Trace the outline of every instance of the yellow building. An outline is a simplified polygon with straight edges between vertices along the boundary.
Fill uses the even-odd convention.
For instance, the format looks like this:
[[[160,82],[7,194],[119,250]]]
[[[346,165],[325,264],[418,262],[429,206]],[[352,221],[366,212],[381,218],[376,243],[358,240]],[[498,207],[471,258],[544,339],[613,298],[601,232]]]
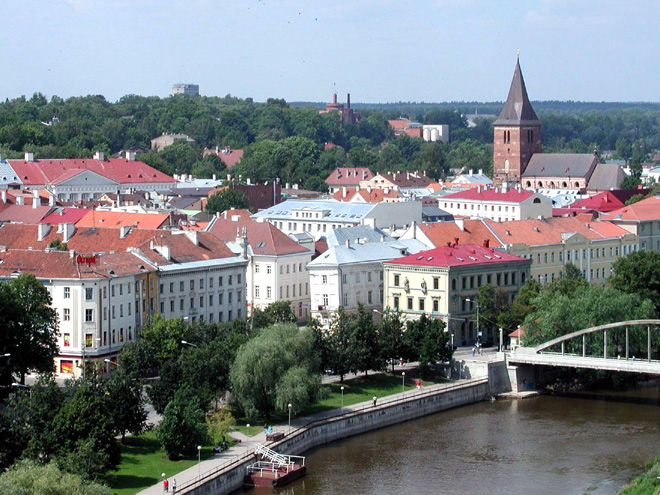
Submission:
[[[474,342],[478,333],[476,322],[472,320],[479,287],[487,284],[507,292],[510,302],[530,275],[531,260],[482,246],[470,244],[447,243],[448,245],[390,261],[384,262],[384,308],[398,309],[406,319],[418,319],[422,314],[446,320],[448,330],[454,337],[454,342],[460,346]],[[483,340],[491,340],[496,337],[489,332],[484,332]]]

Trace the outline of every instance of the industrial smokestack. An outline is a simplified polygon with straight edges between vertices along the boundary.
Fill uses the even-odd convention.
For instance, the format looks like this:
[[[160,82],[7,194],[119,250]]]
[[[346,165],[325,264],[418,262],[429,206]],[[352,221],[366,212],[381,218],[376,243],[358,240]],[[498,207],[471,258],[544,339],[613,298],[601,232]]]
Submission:
[[[347,93],[347,109],[350,109],[350,93]]]

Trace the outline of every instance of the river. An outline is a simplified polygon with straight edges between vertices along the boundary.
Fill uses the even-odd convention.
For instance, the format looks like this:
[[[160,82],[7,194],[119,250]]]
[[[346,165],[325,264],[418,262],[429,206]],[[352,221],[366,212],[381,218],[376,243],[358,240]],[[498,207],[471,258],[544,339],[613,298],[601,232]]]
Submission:
[[[546,396],[523,400],[501,400],[491,403],[480,403],[452,410],[329,444],[307,453],[308,476],[274,492],[279,495],[415,494],[491,494],[528,495],[615,494],[643,469],[645,463],[660,454],[660,386],[656,384],[625,393],[594,393],[568,397]]]

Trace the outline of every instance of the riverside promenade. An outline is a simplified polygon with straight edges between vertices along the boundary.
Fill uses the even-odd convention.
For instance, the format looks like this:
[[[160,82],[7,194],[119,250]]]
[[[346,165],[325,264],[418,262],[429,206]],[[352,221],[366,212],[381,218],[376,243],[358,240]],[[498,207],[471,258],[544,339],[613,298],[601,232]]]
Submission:
[[[488,378],[462,380],[424,387],[420,390],[408,391],[377,399],[376,407],[369,401],[309,416],[292,419],[290,429],[288,424],[273,426],[273,430],[283,432],[284,438],[274,442],[267,442],[261,425],[253,427],[257,434],[249,437],[238,432],[232,432],[231,436],[241,442],[226,451],[218,453],[196,465],[175,475],[165,474],[169,480],[171,493],[172,481],[176,479],[177,493],[219,495],[232,492],[242,486],[246,467],[255,461],[254,451],[258,443],[266,445],[280,453],[301,455],[306,451],[319,445],[451,408],[483,400],[488,394]],[[160,483],[138,493],[142,495],[163,495],[163,487]]]

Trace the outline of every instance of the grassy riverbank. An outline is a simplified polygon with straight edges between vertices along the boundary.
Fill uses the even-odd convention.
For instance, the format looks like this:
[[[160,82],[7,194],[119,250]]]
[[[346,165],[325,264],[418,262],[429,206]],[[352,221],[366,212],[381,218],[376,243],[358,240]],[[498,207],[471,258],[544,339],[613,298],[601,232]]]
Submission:
[[[619,493],[619,495],[657,495],[660,491],[660,457],[657,457],[655,460],[647,464],[647,471],[633,480],[626,488]]]

